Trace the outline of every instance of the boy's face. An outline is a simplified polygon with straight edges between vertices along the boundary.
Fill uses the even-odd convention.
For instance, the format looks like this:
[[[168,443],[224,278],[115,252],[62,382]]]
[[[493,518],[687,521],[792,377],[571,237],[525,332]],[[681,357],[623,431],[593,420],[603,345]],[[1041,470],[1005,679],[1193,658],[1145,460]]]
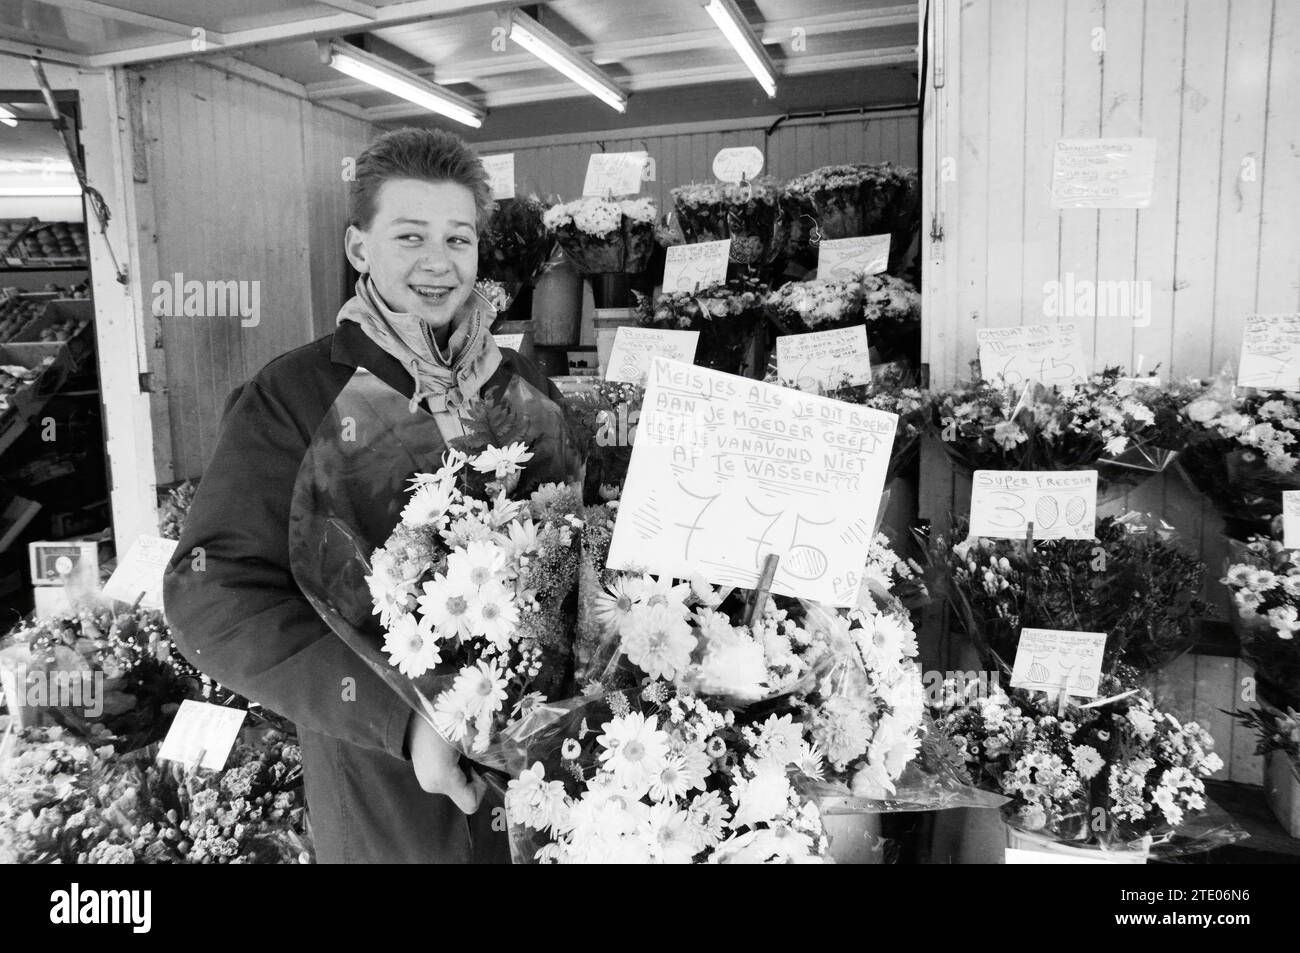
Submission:
[[[348,227],[345,246],[351,264],[361,273],[368,273],[387,304],[396,311],[411,314],[431,325],[444,343],[456,313],[472,294],[477,270],[477,208],[472,190],[457,183],[398,178],[385,181],[377,193],[373,218],[368,229]]]

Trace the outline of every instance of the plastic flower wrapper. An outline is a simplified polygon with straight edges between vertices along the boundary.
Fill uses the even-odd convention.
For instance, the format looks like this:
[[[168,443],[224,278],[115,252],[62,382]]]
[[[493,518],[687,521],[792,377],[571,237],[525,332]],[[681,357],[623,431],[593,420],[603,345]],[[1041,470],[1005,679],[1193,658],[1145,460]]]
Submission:
[[[1178,466],[1190,484],[1209,499],[1224,519],[1226,535],[1242,541],[1253,535],[1268,535],[1271,521],[1282,512],[1282,491],[1300,489],[1300,453],[1297,449],[1297,433],[1300,429],[1300,392],[1236,392],[1231,370],[1226,369],[1199,395],[1186,404],[1183,412],[1196,431],[1179,458]]]
[[[772,176],[761,176],[750,181],[693,183],[673,189],[671,193],[682,232],[690,243],[731,239],[730,261],[748,265],[763,265],[771,262],[781,251],[784,243],[780,226],[782,211],[780,202],[781,190]]]
[[[821,167],[792,179],[787,185],[788,193],[811,209],[822,237],[832,239],[891,233],[890,271],[898,269],[909,249],[920,214],[920,186],[916,170],[892,167],[888,162],[876,165],[862,164]]]
[[[744,372],[763,331],[761,302],[766,290],[765,285],[743,278],[701,289],[663,293],[653,299],[636,293],[638,322],[641,326],[675,330],[697,330],[699,334],[695,363],[713,369],[736,374]]]
[[[1242,656],[1254,667],[1260,697],[1278,708],[1300,708],[1300,554],[1285,547],[1282,542],[1264,537],[1253,537],[1246,542],[1236,544],[1224,576],[1220,580],[1231,592],[1234,605],[1235,625],[1241,642]]]
[[[290,563],[296,583],[327,625],[406,703],[477,764],[510,774],[518,771],[516,743],[554,715],[546,702],[566,699],[573,690],[569,597],[576,579],[579,491],[564,481],[581,481],[581,469],[560,408],[518,377],[462,411],[467,436],[446,444],[428,416],[410,410],[408,400],[370,373],[359,369],[340,393],[313,436],[301,466],[292,501],[289,539]]]
[[[544,225],[554,234],[556,241],[584,275],[615,273],[637,274],[645,270],[655,245],[654,234],[657,212],[651,200],[646,198],[620,200],[585,197],[574,201],[553,205],[543,216]]]
[[[564,396],[564,408],[585,466],[584,501],[593,504],[617,498],[625,481],[631,457],[633,439],[640,414],[645,389],[638,385],[620,382],[591,380],[582,382]]]

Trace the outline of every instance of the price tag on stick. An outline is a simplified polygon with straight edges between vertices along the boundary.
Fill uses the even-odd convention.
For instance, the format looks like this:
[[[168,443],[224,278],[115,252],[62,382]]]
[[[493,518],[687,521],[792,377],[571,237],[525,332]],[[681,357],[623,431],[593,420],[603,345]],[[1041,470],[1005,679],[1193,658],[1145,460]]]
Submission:
[[[1071,322],[1055,324],[976,329],[982,379],[990,382],[1001,381],[1010,386],[1018,386],[1025,382],[1034,381],[1068,390],[1075,384],[1088,380],[1089,361],[1085,358],[1077,325]]]
[[[700,290],[725,282],[731,243],[731,238],[715,241],[671,246],[666,249],[664,277],[662,287],[665,293]]]
[[[1054,695],[1096,698],[1098,691],[1102,664],[1107,636],[1103,633],[1031,628],[1022,628],[1010,680],[1011,687],[1045,691]]]
[[[213,770],[222,770],[246,715],[246,711],[190,700],[183,700],[159,751],[158,758]]]
[[[864,276],[878,274],[887,271],[891,238],[889,234],[825,240],[818,245],[818,259],[817,276],[819,280],[849,280],[860,279]]]

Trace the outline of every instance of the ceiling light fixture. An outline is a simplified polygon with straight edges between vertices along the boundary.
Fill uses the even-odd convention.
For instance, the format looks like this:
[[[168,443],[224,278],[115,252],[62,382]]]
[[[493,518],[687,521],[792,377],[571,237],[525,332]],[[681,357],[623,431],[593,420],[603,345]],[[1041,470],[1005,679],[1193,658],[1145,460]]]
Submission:
[[[771,60],[733,0],[700,0],[708,13],[770,98],[776,95],[775,70]]]
[[[469,100],[442,88],[396,65],[344,42],[336,41],[317,41],[323,62],[340,72],[460,123],[475,128],[480,128],[488,112]]]
[[[17,127],[17,118],[14,113],[4,106],[0,106],[0,123],[12,127]]]
[[[511,12],[509,37],[530,53],[620,113],[625,113],[628,95],[602,71],[576,53],[564,42],[527,14],[516,10]]]

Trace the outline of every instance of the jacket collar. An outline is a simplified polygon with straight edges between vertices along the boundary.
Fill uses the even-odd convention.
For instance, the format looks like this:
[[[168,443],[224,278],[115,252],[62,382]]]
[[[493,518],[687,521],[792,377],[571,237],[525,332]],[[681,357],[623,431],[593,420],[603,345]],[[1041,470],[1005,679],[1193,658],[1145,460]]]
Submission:
[[[331,359],[333,363],[354,369],[365,368],[409,400],[414,392],[415,383],[409,372],[393,357],[369,338],[359,324],[349,321],[338,324],[332,336]]]

